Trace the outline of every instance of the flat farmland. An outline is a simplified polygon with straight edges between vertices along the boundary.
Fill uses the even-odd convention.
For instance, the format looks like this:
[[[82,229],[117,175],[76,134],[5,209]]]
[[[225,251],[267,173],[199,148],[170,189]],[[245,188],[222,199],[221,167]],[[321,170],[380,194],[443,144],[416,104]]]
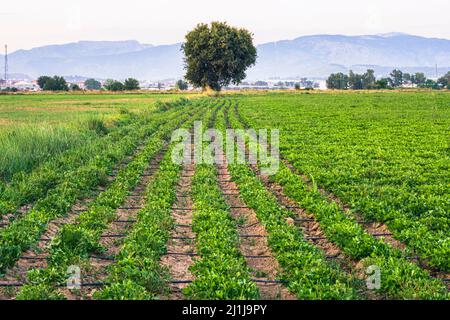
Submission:
[[[115,94],[108,93],[64,94],[52,94],[32,94],[0,95],[0,128],[12,125],[27,123],[34,124],[51,123],[58,124],[72,121],[78,118],[87,117],[92,114],[99,114],[113,117],[117,115],[122,107],[131,111],[137,111],[140,109],[151,109],[157,101],[166,101],[189,95],[175,94],[130,93],[128,94],[121,93]]]
[[[174,94],[135,94],[32,94],[0,95],[0,142],[2,146],[2,153],[0,157],[0,178],[7,180],[11,179],[14,174],[24,170],[28,170],[54,155],[95,138],[114,126],[114,122],[121,119],[124,114],[130,112],[138,113],[154,109],[155,103],[176,99],[182,95]]]
[[[40,94],[0,96],[0,178],[0,299],[6,299],[305,299],[318,300],[449,299],[448,286],[450,274],[450,94],[446,92],[322,92],[292,91],[276,93],[224,93],[216,97],[197,94]],[[184,129],[184,151],[196,148],[194,121],[203,121],[203,131],[211,127],[224,134],[227,129],[279,129],[280,162],[277,171],[264,175],[264,163],[234,163],[220,147],[215,150],[215,162],[189,160],[181,163],[174,161],[173,155],[178,146],[171,134],[177,129]],[[248,143],[235,148],[245,154],[251,149]]]

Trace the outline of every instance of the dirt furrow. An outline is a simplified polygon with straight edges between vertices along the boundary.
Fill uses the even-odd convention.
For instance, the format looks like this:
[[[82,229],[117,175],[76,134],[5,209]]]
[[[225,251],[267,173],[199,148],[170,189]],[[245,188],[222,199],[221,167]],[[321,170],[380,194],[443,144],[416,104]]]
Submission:
[[[325,197],[330,201],[335,202],[342,208],[349,217],[354,217],[358,223],[362,225],[366,232],[376,237],[380,237],[379,235],[383,235],[380,239],[389,244],[393,247],[402,250],[403,250],[407,247],[402,243],[395,239],[385,224],[381,222],[375,222],[365,221],[361,214],[356,213],[352,213],[349,206],[343,203],[337,196],[332,193],[327,191],[321,187],[317,187],[317,190]],[[312,183],[308,177],[304,174],[300,172],[291,164],[285,159],[282,159],[283,163],[294,173],[301,178],[307,184],[309,188],[312,188]]]
[[[280,268],[278,263],[269,247],[267,239],[267,231],[260,223],[254,211],[246,206],[240,195],[239,190],[235,182],[231,181],[231,176],[228,170],[228,165],[225,155],[222,153],[217,156],[221,164],[217,165],[219,181],[219,186],[227,204],[230,208],[231,215],[238,225],[238,232],[240,239],[240,243],[239,248],[244,257],[254,279],[260,280],[256,282],[262,300],[292,300],[296,298],[291,294],[284,285],[271,281],[276,281]]]
[[[34,269],[42,269],[47,268],[47,260],[49,256],[48,250],[52,241],[59,232],[63,225],[74,223],[79,214],[87,209],[90,202],[92,202],[98,194],[104,191],[107,187],[99,185],[92,193],[91,197],[76,201],[66,215],[53,220],[48,223],[45,231],[41,236],[39,240],[34,246],[23,253],[12,268],[8,269],[4,276],[0,278],[0,283],[16,283],[18,286],[8,287],[0,287],[0,300],[13,298],[17,293],[22,284],[26,282],[28,271]],[[126,157],[117,167],[123,169],[144,146],[139,146],[132,155]],[[115,179],[117,172],[115,169],[115,174],[110,175],[108,178],[110,184]]]
[[[24,216],[33,208],[33,204],[28,203],[23,205],[19,208],[18,208],[16,212],[3,215],[0,218],[0,229],[5,228],[13,222],[18,219]],[[145,147],[142,145],[135,149],[133,155],[128,156],[124,159],[113,169],[111,174],[107,178],[108,183],[111,183],[115,178],[119,170],[124,168],[134,157],[138,153]],[[105,190],[105,186],[99,186],[93,195]]]
[[[133,225],[136,220],[138,212],[145,206],[145,193],[146,187],[152,180],[164,155],[167,150],[167,144],[150,162],[150,164],[143,173],[139,182],[122,205],[116,212],[117,216],[115,220],[109,224],[108,228],[102,234],[99,244],[107,250],[101,254],[91,256],[87,264],[82,270],[82,282],[86,284],[102,283],[108,275],[108,267],[114,262],[114,258],[119,252],[122,247],[123,240]],[[93,294],[97,290],[96,286],[83,286],[79,291],[75,293],[65,289],[60,290],[67,298],[72,300],[81,299],[92,299]]]
[[[339,197],[332,193],[316,185],[317,190],[330,201],[337,203],[350,219],[354,219],[367,233],[388,244],[394,248],[403,251],[406,249],[406,245],[395,238],[385,223],[373,221],[365,221],[365,220],[361,213],[353,213],[348,205],[341,201]],[[426,261],[417,257],[406,257],[410,260],[422,268],[429,272],[432,277],[439,279],[450,279],[450,273],[440,271],[429,267]],[[295,168],[281,153],[281,160],[286,167],[302,179],[311,190],[313,188],[313,184],[309,177]],[[316,220],[312,221],[308,221],[310,218],[314,219],[313,215],[308,215],[304,213],[304,217],[299,217],[303,224],[307,224],[312,222],[318,226],[320,225]],[[272,185],[273,191],[277,190],[282,191],[282,187],[274,183],[270,182]],[[286,197],[291,206],[295,206],[296,202],[283,195],[281,197]],[[236,104],[233,111],[239,120],[238,109],[238,105]],[[270,149],[270,142],[266,147]],[[447,287],[450,287],[450,283],[447,282]],[[321,238],[324,236],[316,236]],[[335,247],[334,243],[330,243]],[[242,120],[239,121],[243,124]]]
[[[193,258],[195,255],[195,243],[192,239],[196,237],[192,230],[193,210],[193,201],[191,197],[191,192],[192,180],[195,173],[195,166],[191,157],[183,166],[179,182],[178,181],[176,193],[177,198],[172,211],[172,217],[174,221],[174,227],[171,232],[169,240],[167,244],[167,254],[163,255],[160,262],[162,266],[166,267],[169,271],[170,276],[172,280],[169,284],[169,292],[165,299],[174,300],[180,300],[184,298],[182,291],[194,278],[188,268],[194,263]],[[193,145],[191,145],[191,155],[193,150]]]
[[[295,213],[297,217],[296,219],[287,218],[287,222],[300,228],[305,239],[323,252],[325,256],[330,262],[335,261],[339,266],[339,267],[349,274],[351,274],[364,281],[365,277],[364,270],[361,269],[361,265],[356,261],[347,256],[336,244],[328,239],[321,228],[319,223],[313,214],[307,212],[298,206],[295,201],[285,195],[281,186],[274,182],[270,181],[269,177],[265,175],[261,175],[259,170],[255,166],[251,166],[253,170],[268,190],[270,190],[276,197],[280,205]],[[369,290],[367,290],[363,293],[370,299],[380,299],[381,297]]]
[[[286,218],[287,222],[300,228],[305,239],[323,252],[326,258],[335,263],[346,272],[362,279],[364,274],[357,262],[353,260],[342,252],[342,250],[334,243],[329,240],[321,229],[319,223],[313,214],[307,212],[298,206],[296,202],[284,194],[283,187],[269,179],[269,176],[261,174],[261,173],[257,165],[250,165],[250,167],[267,189],[275,195],[280,205],[295,213],[297,217],[296,219]],[[374,293],[368,290],[363,293],[370,299],[380,299],[380,297]],[[245,148],[245,153],[247,160],[249,156],[249,152],[248,148]],[[270,144],[268,145],[261,145],[262,148],[270,148]]]
[[[388,244],[394,248],[403,251],[407,248],[405,244],[394,238],[394,237],[387,225],[381,222],[373,221],[365,221],[361,213],[352,213],[349,206],[343,203],[340,198],[322,188],[317,187],[317,190],[324,196],[330,200],[338,204],[346,214],[349,217],[355,220],[363,228],[365,232]],[[450,279],[450,273],[437,270],[431,267],[427,263],[427,261],[416,256],[408,257],[408,259],[427,271],[432,277],[440,279]],[[294,173],[300,177],[311,189],[311,182],[308,177],[300,172],[291,164],[286,159],[282,159],[283,163]],[[449,282],[446,286],[450,286]]]
[[[92,198],[88,198],[77,202],[71,209],[66,216],[58,218],[48,223],[46,230],[42,235],[39,241],[31,248],[23,253],[14,266],[7,271],[4,277],[0,278],[0,282],[21,284],[26,283],[28,271],[32,269],[41,269],[47,267],[48,250],[53,239],[57,234],[63,225],[73,223],[79,213],[86,209],[88,204],[92,201]],[[9,299],[15,296],[20,286],[16,286],[18,287],[5,289],[3,288],[0,289],[0,299]]]

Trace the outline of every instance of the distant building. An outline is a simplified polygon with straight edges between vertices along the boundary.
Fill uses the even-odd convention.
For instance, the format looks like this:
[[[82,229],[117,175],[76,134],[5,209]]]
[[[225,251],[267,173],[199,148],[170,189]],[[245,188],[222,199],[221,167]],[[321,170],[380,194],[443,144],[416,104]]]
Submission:
[[[39,86],[35,82],[23,81],[19,81],[12,83],[8,86],[16,88],[20,91],[36,91],[40,90]]]

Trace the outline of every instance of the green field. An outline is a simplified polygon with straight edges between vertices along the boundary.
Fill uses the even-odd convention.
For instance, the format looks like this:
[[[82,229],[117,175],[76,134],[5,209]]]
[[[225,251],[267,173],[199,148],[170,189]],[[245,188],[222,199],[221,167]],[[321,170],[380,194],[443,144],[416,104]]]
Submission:
[[[397,237],[423,256],[435,267],[450,272],[450,95],[435,93],[381,93],[377,94],[307,95],[273,95],[269,97],[250,97],[241,99],[241,113],[256,127],[281,129],[281,152],[296,168],[320,186],[336,195],[356,213],[360,213],[367,219],[385,222],[396,232]]]
[[[217,97],[189,94],[48,94],[0,95],[0,299],[372,299],[449,299],[450,258],[450,92],[304,92],[273,93],[228,93]],[[169,139],[176,128],[192,129],[195,119],[224,133],[226,129],[279,129],[281,160],[279,171],[268,177],[259,174],[263,164],[223,163],[176,164],[170,158],[177,145]],[[80,268],[83,286],[71,290],[64,288],[73,266]],[[380,285],[373,289],[368,285],[368,267],[381,271]]]
[[[0,179],[9,181],[16,172],[27,171],[58,153],[96,138],[96,136],[106,130],[97,126],[103,126],[107,129],[114,126],[114,121],[121,118],[121,114],[125,111],[136,112],[153,109],[157,101],[164,101],[175,99],[182,95],[170,94],[72,94],[24,94],[22,95],[0,95],[0,141],[3,151],[0,157]]]

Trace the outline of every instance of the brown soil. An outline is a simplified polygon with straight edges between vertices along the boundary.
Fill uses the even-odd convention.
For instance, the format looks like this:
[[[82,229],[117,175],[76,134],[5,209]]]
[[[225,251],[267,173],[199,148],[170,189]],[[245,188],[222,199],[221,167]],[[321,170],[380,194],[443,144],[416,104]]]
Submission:
[[[195,242],[189,239],[176,239],[179,238],[195,238],[195,234],[192,230],[193,208],[193,201],[191,197],[191,191],[192,181],[195,171],[195,166],[193,163],[193,144],[191,144],[191,159],[185,159],[180,179],[178,182],[176,190],[177,199],[173,206],[172,215],[175,225],[170,235],[170,239],[167,244],[167,254],[161,257],[161,265],[169,270],[172,281],[193,281],[194,278],[188,268],[194,263],[195,247]],[[180,300],[184,298],[182,291],[189,283],[172,283],[169,283],[169,293],[162,298],[170,300]]]
[[[0,229],[6,227],[15,220],[19,218],[29,211],[31,209],[32,205],[28,204],[21,206],[17,211],[16,213],[10,213],[0,216]]]
[[[8,270],[4,276],[0,278],[0,282],[7,283],[17,283],[21,284],[27,281],[27,273],[32,269],[43,268],[47,267],[48,250],[51,243],[63,225],[74,223],[76,219],[82,211],[86,210],[93,198],[85,198],[76,202],[65,216],[55,219],[48,223],[45,231],[41,236],[40,240],[32,247],[23,253],[14,266]],[[0,287],[0,300],[13,299],[20,289],[20,285],[12,288],[6,287]],[[142,145],[135,150],[133,155],[125,158],[117,167],[124,168],[142,148]],[[25,215],[31,207],[31,205],[25,205],[20,208],[19,215]],[[98,186],[93,195],[97,194],[105,190],[105,186]],[[118,171],[114,169],[115,173],[108,180],[113,181]],[[17,215],[14,217],[17,219]]]
[[[114,258],[119,252],[123,244],[123,238],[107,237],[110,235],[126,235],[131,229],[137,217],[139,210],[145,206],[145,194],[146,186],[151,182],[164,155],[168,147],[164,147],[155,158],[151,160],[149,167],[147,167],[139,182],[120,208],[116,212],[117,215],[115,220],[109,224],[108,228],[104,232],[99,242],[106,250],[104,253],[91,256],[88,262],[82,269],[82,283],[102,283],[108,275],[108,267],[114,263]],[[86,286],[76,292],[72,292],[66,289],[61,290],[65,295],[67,299],[85,299],[83,300],[91,299],[98,287],[94,286],[90,287]]]
[[[295,213],[300,220],[296,221],[288,218],[286,222],[298,225],[301,230],[304,237],[308,239],[307,241],[321,250],[330,262],[334,261],[339,267],[347,273],[359,279],[364,280],[366,276],[357,261],[353,260],[344,253],[342,251],[336,244],[327,239],[324,233],[320,228],[320,224],[313,215],[298,207],[297,203],[285,195],[281,186],[271,180],[266,176],[259,174],[259,170],[254,167],[252,168],[266,187],[269,190],[275,195],[279,203],[283,206],[289,207],[289,210]],[[368,299],[380,299],[382,297],[369,290],[362,292]],[[310,238],[321,238],[316,241]]]
[[[334,244],[325,239],[314,241],[314,244],[320,247],[327,255],[335,255],[338,263],[344,266],[358,277],[362,279],[366,277],[362,264],[345,257],[338,247]],[[313,215],[307,213],[302,210],[294,209],[301,218],[314,219],[313,221],[304,221],[301,223],[304,234],[308,236],[320,237],[324,237],[320,229],[319,224],[315,219]],[[369,234],[375,235],[384,234],[391,234],[387,226],[382,223],[372,223],[364,222],[361,216],[353,216]],[[266,185],[266,187],[272,190],[282,204],[295,207],[298,205],[283,194],[283,188],[263,177],[263,181]],[[346,213],[350,217],[352,217],[349,206],[344,203],[335,195],[319,187],[319,192],[330,200],[336,202]],[[430,272],[431,276],[438,278],[445,279],[449,278],[449,273],[440,272],[430,269],[424,261],[415,260],[418,265]],[[395,239],[390,235],[386,235],[383,237],[376,236],[390,245],[401,250],[405,249],[405,245]],[[312,188],[312,183],[308,177],[297,170],[285,159],[282,159],[283,163],[293,172],[303,179],[307,184],[309,188]],[[379,299],[383,297],[376,295],[370,291],[366,291],[368,299]],[[233,111],[237,112],[237,105]],[[450,283],[446,286],[450,287]]]
[[[318,188],[318,190],[321,194],[339,205],[349,217],[353,217],[362,227],[367,233],[388,244],[394,248],[403,251],[407,248],[405,244],[394,238],[387,225],[381,222],[364,221],[364,219],[360,213],[352,213],[349,206],[341,201],[341,199],[334,194],[329,192],[322,188]],[[410,261],[417,264],[419,266],[429,272],[432,277],[440,279],[450,279],[450,273],[441,271],[434,269],[428,265],[427,261],[418,257],[411,257]],[[293,172],[299,176],[311,187],[311,182],[307,176],[301,173],[295,168],[287,160],[283,160],[283,163]],[[450,286],[449,282],[446,286]]]
[[[319,222],[316,220],[314,215],[299,207],[297,203],[284,194],[282,186],[270,180],[268,176],[261,174],[259,168],[255,165],[250,165],[250,168],[254,171],[265,186],[267,190],[271,191],[276,197],[280,205],[287,207],[296,214],[299,222],[298,223],[294,220],[290,218],[286,219],[286,222],[292,224],[298,224],[305,238],[309,238],[308,241],[313,245],[319,248],[330,261],[333,261],[349,274],[359,278],[366,275],[361,275],[357,265],[357,261],[352,260],[346,255],[340,249],[336,244],[328,240],[323,231],[321,230]],[[369,299],[380,299],[379,296],[368,290],[362,293]],[[248,149],[246,148],[245,152],[247,159],[249,153]],[[285,164],[289,167],[289,163]],[[320,238],[318,239],[310,239],[312,238]]]
[[[88,203],[92,201],[92,199],[85,199],[76,203],[65,217],[61,217],[54,220],[49,223],[46,230],[34,247],[24,252],[14,266],[8,270],[4,277],[0,278],[2,282],[15,282],[24,283],[27,279],[27,272],[32,269],[43,268],[47,267],[48,250],[52,239],[56,236],[62,225],[69,223],[73,223],[77,216],[79,215],[80,211],[86,209]],[[17,294],[19,287],[5,291],[9,294],[6,297],[4,294],[5,290],[0,290],[0,299],[11,299]]]
[[[231,207],[230,211],[232,216],[238,223],[238,233],[240,237],[240,241],[239,248],[245,259],[254,279],[271,281],[276,280],[280,269],[279,265],[268,245],[267,238],[267,233],[264,227],[260,223],[254,211],[249,208],[241,208],[247,206],[241,198],[236,184],[230,181],[231,176],[228,170],[225,155],[221,154],[219,158],[222,164],[217,166],[218,170],[219,186],[224,196],[226,203]],[[284,285],[277,283],[266,283],[256,282],[262,300],[292,300],[296,297],[290,293]],[[258,237],[242,237],[246,235],[254,235]]]

